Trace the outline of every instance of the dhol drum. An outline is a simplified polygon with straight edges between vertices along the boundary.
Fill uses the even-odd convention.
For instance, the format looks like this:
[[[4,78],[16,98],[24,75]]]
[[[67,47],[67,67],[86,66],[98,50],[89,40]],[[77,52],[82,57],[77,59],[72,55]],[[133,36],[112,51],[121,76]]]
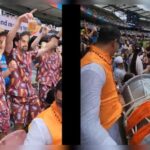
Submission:
[[[150,144],[150,75],[146,74],[142,74],[144,75],[138,75],[126,82],[122,88],[121,93],[124,99],[125,103],[124,108],[124,113],[123,111],[124,117],[124,122],[128,143],[132,145],[139,144]]]

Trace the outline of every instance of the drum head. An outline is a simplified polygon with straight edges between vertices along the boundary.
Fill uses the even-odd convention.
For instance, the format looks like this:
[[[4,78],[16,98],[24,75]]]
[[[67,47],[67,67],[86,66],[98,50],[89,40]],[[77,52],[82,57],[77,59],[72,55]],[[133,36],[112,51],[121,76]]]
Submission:
[[[121,93],[124,99],[126,105],[127,104],[133,102],[132,104],[128,106],[128,108],[132,106],[133,104],[135,108],[136,107],[140,105],[140,104],[144,102],[148,99],[150,98],[150,75],[148,74],[142,74],[144,75],[140,75],[136,76],[125,83],[125,84],[122,88]]]
[[[143,145],[144,144],[150,144],[150,135],[148,135],[142,140],[141,144]]]

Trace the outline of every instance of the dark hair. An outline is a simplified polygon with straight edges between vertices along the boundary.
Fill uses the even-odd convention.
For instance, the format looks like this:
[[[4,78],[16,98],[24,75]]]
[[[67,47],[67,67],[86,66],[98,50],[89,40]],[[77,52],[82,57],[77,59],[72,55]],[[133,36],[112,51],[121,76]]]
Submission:
[[[48,104],[52,104],[53,100],[54,102],[55,96],[54,95],[55,89],[53,89],[49,90],[49,92],[47,94],[47,96],[45,100]]]
[[[13,47],[16,48],[17,47],[15,42],[18,42],[19,40],[19,35],[18,32],[13,40]]]
[[[8,32],[9,31],[2,31],[1,33],[0,31],[0,36],[7,36]]]
[[[132,73],[126,73],[123,79],[123,83],[127,82],[128,80],[134,77],[134,74]]]
[[[148,52],[147,57],[148,58],[150,58],[150,54]],[[145,57],[146,57],[146,56],[145,55]]]
[[[31,32],[25,31],[23,32],[19,35],[20,40],[23,36],[28,35],[30,37],[31,34],[29,33]]]
[[[114,26],[106,25],[108,26],[101,27],[99,33],[98,31],[98,36],[97,43],[106,43],[106,44],[116,39],[117,39],[118,42],[120,39],[121,34],[120,33],[119,29],[116,27],[112,27]]]
[[[57,90],[62,91],[62,79],[60,79],[57,84],[55,88],[55,92],[59,91]]]
[[[36,38],[36,36],[32,36],[34,37],[30,38],[29,43],[28,47],[29,45],[28,49],[31,50],[33,48],[31,46],[33,42]]]
[[[56,35],[51,35],[50,37],[49,35],[48,42],[53,38],[55,38],[59,40],[59,37]]]
[[[45,100],[48,104],[52,104],[52,102],[53,102],[55,98],[55,94],[58,90],[61,91],[62,91],[62,79],[60,80],[59,81],[56,86],[56,87],[51,89],[51,90],[48,91],[47,96]]]
[[[48,42],[50,37],[49,36],[45,36],[40,40],[39,44],[40,46],[42,42],[46,42],[47,43]]]
[[[150,46],[148,46],[147,48],[146,46],[146,51],[150,52]]]
[[[137,44],[133,46],[133,56],[131,61],[130,68],[131,73],[135,74],[136,75],[137,75],[136,64],[136,62],[138,55],[141,51],[141,47]]]
[[[62,45],[62,41],[60,39],[59,42],[58,46],[61,46]]]

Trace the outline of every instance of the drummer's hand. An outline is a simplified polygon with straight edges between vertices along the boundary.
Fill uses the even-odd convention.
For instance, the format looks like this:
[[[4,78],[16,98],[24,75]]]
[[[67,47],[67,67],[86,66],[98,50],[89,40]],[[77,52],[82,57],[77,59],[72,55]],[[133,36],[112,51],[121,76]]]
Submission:
[[[120,93],[119,95],[120,97],[120,101],[122,105],[125,105],[125,102],[123,97]]]

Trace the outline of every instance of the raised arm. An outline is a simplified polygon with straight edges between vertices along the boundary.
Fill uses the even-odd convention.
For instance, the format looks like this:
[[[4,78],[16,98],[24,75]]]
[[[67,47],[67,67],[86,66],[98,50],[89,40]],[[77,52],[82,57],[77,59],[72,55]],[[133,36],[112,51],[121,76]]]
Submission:
[[[33,17],[32,13],[36,11],[34,10],[29,13],[26,13],[18,17],[18,18],[15,25],[13,27],[9,32],[7,36],[6,43],[6,45],[5,50],[7,54],[8,52],[8,55],[11,51],[13,47],[13,39],[15,38],[16,34],[19,29],[20,26],[22,22],[28,22],[28,20],[33,18]]]
[[[12,30],[10,30],[7,36],[6,40],[6,44],[5,51],[8,53],[10,53],[13,47],[13,39],[14,39],[19,28],[21,23],[18,18],[16,22],[17,23],[13,26]]]
[[[40,34],[39,33],[39,37],[38,35],[37,37],[33,42],[31,45],[31,48],[34,49],[35,49],[35,48],[39,43],[42,38],[47,35],[48,31],[46,27],[42,27],[42,30]]]
[[[43,54],[48,51],[50,51],[56,48],[57,48],[58,44],[58,39],[55,37],[53,37],[47,44],[45,48],[41,49],[38,50],[38,52],[37,57],[41,56]]]

